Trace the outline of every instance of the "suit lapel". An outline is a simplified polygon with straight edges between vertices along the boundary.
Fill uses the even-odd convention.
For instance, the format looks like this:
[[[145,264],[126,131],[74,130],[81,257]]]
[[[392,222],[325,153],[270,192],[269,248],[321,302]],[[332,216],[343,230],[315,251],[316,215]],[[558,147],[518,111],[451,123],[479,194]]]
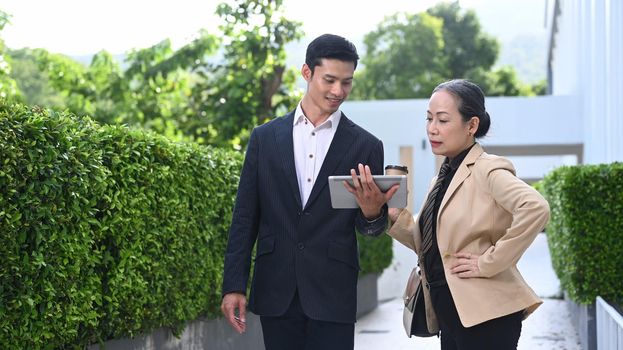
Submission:
[[[355,139],[356,134],[353,128],[354,123],[350,120],[342,113],[339,124],[328,151],[320,170],[313,187],[307,202],[306,207],[310,206],[322,191],[324,187],[328,185],[328,176],[332,175],[337,167],[343,159],[346,153]]]
[[[443,198],[439,209],[437,219],[440,216],[447,203],[453,195],[458,188],[471,173],[470,166],[474,164],[476,160],[484,151],[480,145],[476,143],[472,148],[467,155],[457,170]]]
[[[283,117],[281,121],[275,129],[276,143],[278,147],[278,151],[281,155],[282,165],[284,171],[284,175],[296,199],[299,208],[302,207],[295,165],[293,143],[293,136],[292,132],[293,126],[294,111],[293,111]]]

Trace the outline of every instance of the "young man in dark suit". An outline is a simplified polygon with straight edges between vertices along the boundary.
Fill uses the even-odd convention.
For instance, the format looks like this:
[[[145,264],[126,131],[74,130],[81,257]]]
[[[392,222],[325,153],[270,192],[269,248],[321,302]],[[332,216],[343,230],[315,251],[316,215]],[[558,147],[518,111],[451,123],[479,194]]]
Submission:
[[[348,119],[339,109],[351,91],[358,55],[353,44],[340,36],[325,34],[309,43],[301,73],[307,84],[307,91],[295,111],[255,128],[251,134],[241,175],[225,259],[222,312],[234,329],[241,333],[245,330],[246,292],[253,246],[257,243],[254,272],[248,308],[260,317],[266,350],[353,350],[354,326],[356,311],[356,290],[359,266],[356,232],[366,235],[380,235],[387,226],[387,203],[397,188],[382,194],[372,179],[372,174],[382,174],[383,160],[383,146],[381,141]],[[357,198],[360,209],[332,209],[327,176],[349,174],[356,178],[358,172],[361,178],[351,190]]]

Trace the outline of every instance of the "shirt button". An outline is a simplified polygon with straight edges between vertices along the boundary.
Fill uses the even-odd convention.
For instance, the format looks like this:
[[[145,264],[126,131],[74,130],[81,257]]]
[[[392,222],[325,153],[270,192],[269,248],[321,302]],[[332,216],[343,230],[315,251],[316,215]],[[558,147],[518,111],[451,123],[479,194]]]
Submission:
[[[313,154],[309,154],[309,158],[313,158]]]
[[[312,132],[311,135],[314,136],[317,134],[314,132]]]
[[[307,182],[311,182],[311,178],[309,178],[308,177]]]

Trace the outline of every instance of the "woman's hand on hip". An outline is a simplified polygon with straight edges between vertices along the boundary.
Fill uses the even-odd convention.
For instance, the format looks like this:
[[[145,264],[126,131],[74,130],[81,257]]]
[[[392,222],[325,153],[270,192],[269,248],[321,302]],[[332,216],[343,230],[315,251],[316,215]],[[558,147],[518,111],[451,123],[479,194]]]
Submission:
[[[452,255],[456,258],[454,263],[450,269],[451,273],[456,275],[461,278],[469,278],[482,277],[478,265],[478,260],[480,255],[469,253],[465,253],[460,252]]]

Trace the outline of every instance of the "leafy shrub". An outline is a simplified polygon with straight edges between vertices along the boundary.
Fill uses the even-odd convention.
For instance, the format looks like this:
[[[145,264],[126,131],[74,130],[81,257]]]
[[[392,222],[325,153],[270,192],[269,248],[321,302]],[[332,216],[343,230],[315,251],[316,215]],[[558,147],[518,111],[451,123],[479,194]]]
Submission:
[[[97,198],[101,198],[107,190],[104,180],[110,173],[102,164],[101,151],[92,145],[99,137],[96,125],[87,119],[70,119],[61,114],[53,112],[34,111],[22,106],[0,108],[0,210],[0,257],[0,344],[2,348],[52,348],[76,342],[98,324],[100,316],[96,310],[101,300],[101,277],[97,271],[102,256],[97,251],[97,243],[101,240],[93,216],[97,211]]]
[[[610,164],[570,166],[557,168],[546,176],[542,181],[541,188],[550,205],[552,214],[547,229],[547,236],[552,258],[553,266],[560,280],[562,287],[574,302],[586,304],[594,303],[596,295],[618,303],[623,302],[623,290],[621,286],[621,276],[623,276],[623,214],[623,162]]]
[[[0,238],[3,243],[0,247],[0,348],[54,348],[83,345],[115,337],[131,336],[164,326],[179,332],[185,322],[201,315],[212,317],[218,314],[223,255],[241,161],[239,153],[187,144],[175,143],[159,136],[123,127],[98,126],[90,120],[52,111],[39,110],[17,105],[0,107]]]
[[[360,255],[360,268],[361,266],[360,276],[370,273],[380,274],[386,268],[390,265],[393,257],[392,244],[392,238],[386,234],[382,234],[378,237],[371,237],[360,235],[358,235],[358,240]]]

